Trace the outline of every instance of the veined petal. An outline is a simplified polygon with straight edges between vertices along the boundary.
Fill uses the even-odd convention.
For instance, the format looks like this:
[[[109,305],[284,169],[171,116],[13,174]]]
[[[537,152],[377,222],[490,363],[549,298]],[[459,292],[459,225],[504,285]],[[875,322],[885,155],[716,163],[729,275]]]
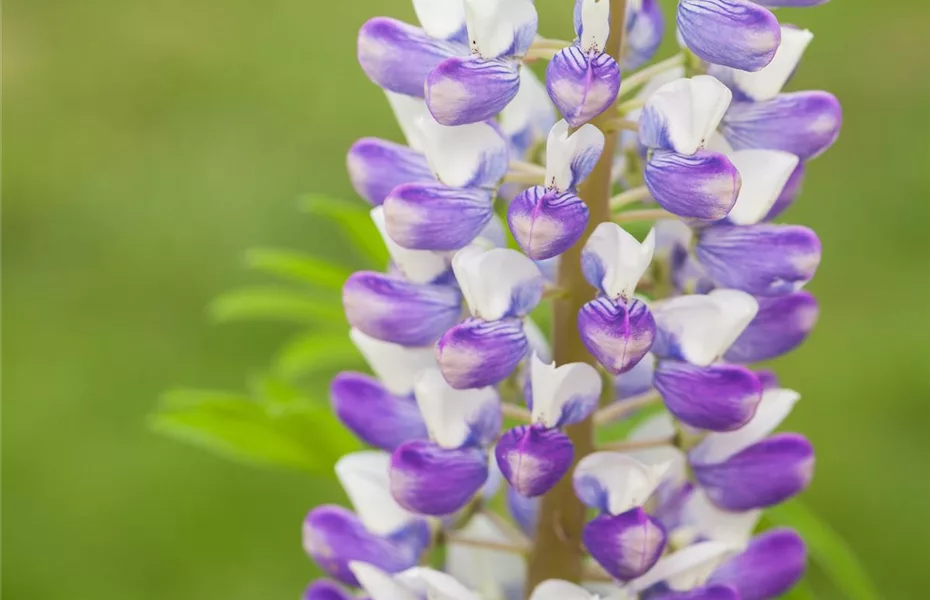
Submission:
[[[614,381],[615,396],[618,398],[617,402],[622,402],[626,399],[637,396],[647,392],[653,388],[653,378],[656,362],[655,356],[651,354],[646,354],[632,369],[625,373],[616,377]]]
[[[547,364],[534,354],[531,364],[533,398],[532,415],[533,422],[551,428],[570,425],[585,420],[598,404],[602,388],[602,381],[596,369],[589,364],[577,362],[556,367],[554,362]]]
[[[524,316],[536,306],[541,298],[544,281],[539,269],[531,259],[515,250],[503,248],[487,249],[473,244],[457,252],[452,261],[453,269],[466,301],[473,315],[487,321],[492,321],[511,316]]]
[[[405,184],[394,188],[383,203],[386,229],[391,238],[403,248],[421,250],[457,250],[472,242],[481,232],[493,217],[493,205],[490,191],[477,188],[455,188],[434,181]]]
[[[367,201],[375,206],[380,205],[393,188],[401,184],[419,181],[429,181],[434,178],[423,155],[405,146],[376,138],[362,138],[351,147],[347,156],[347,166],[351,182],[356,192]]]
[[[554,579],[550,579],[542,582],[533,590],[529,600],[596,600],[600,596],[593,595],[584,588],[575,584],[566,581]]]
[[[357,52],[360,65],[371,80],[384,89],[411,96],[423,97],[424,83],[432,70],[447,57],[464,54],[467,50],[458,44],[432,38],[422,29],[390,18],[376,17],[366,22],[359,31]]]
[[[801,291],[781,296],[759,298],[759,313],[743,333],[724,355],[727,361],[741,363],[751,363],[771,359],[789,352],[798,346],[805,340],[817,321],[820,312],[816,298],[808,292]]]
[[[418,19],[426,33],[432,37],[440,39],[457,38],[465,27],[465,14],[463,2],[459,0],[413,0],[413,6]]]
[[[569,123],[562,119],[549,130],[546,152],[546,186],[559,191],[573,190],[590,174],[600,157],[603,150],[605,139],[604,134],[594,125],[584,125],[569,134]]]
[[[573,44],[555,54],[548,64],[546,75],[546,86],[550,97],[565,119],[573,127],[578,127],[602,113],[613,104],[619,91],[620,81],[620,68],[616,61],[606,53],[586,53],[577,45]]]
[[[602,515],[587,523],[582,532],[584,546],[595,560],[612,576],[622,581],[627,581],[637,578],[650,570],[660,558],[665,547],[666,537],[665,530],[657,520],[650,516],[641,508],[635,508],[616,516]]]
[[[383,240],[390,256],[397,269],[409,280],[415,283],[432,283],[450,271],[450,261],[444,254],[431,251],[406,249],[400,246],[388,235],[383,206],[378,206],[371,210],[371,217]]]
[[[809,441],[799,434],[783,433],[772,436],[741,451],[721,463],[709,464],[692,462],[692,468],[696,479],[706,491],[712,502],[723,509],[737,511],[768,507],[782,502],[803,491],[812,479],[814,463],[814,451]]]
[[[529,48],[537,32],[538,16],[532,0],[464,0],[466,19],[469,37],[472,43],[472,51],[487,59],[502,57],[521,57]]]
[[[797,583],[805,573],[807,558],[806,546],[802,538],[793,530],[784,527],[767,531],[753,538],[747,549],[740,554],[729,559],[716,569],[708,583],[729,585],[737,589],[741,600],[764,600],[781,596]]]
[[[623,453],[602,451],[590,454],[582,459],[574,469],[573,484],[576,495],[582,503],[603,513],[617,515],[624,513],[633,508],[645,504],[661,482],[670,465],[666,463],[649,466]]]
[[[664,19],[659,2],[655,0],[633,0],[627,2],[625,27],[626,33],[624,37],[625,51],[623,57],[623,68],[627,71],[638,69],[653,57],[661,44],[665,27]]]
[[[762,102],[734,102],[724,118],[721,129],[729,142],[737,149],[756,148],[782,150],[796,155],[805,160],[818,156],[833,144],[838,136],[842,120],[842,112],[840,104],[836,97],[824,91],[803,91],[778,95],[773,99]]]
[[[430,117],[423,117],[418,120],[418,124],[423,134],[424,152],[431,169],[442,183],[451,187],[490,187],[496,185],[506,172],[509,164],[507,142],[495,127],[487,123],[475,123],[453,127],[441,125]]]
[[[772,99],[781,92],[782,88],[796,69],[807,46],[813,38],[813,34],[809,31],[783,25],[781,29],[781,42],[771,62],[760,70],[752,72],[712,64],[707,72],[727,85],[743,97],[753,101],[760,101]]]
[[[457,543],[453,537],[448,543],[446,552],[445,569],[449,576],[470,589],[480,590],[487,598],[502,598],[522,597],[526,568],[525,559],[513,553]],[[488,516],[479,513],[473,516],[465,527],[457,531],[465,539],[481,542],[504,543],[511,541]]]
[[[732,99],[732,92],[715,78],[705,75],[701,75],[686,79],[677,79],[663,85],[648,97],[639,118],[639,138],[644,147],[671,150],[679,154],[691,155],[704,147],[722,119]]]
[[[336,376],[330,385],[330,397],[335,412],[341,422],[367,444],[386,450],[391,451],[404,442],[415,439],[424,439],[429,436],[416,402],[409,396],[392,394],[377,380],[361,373],[343,372]]]
[[[653,308],[658,332],[654,352],[659,357],[681,359],[698,366],[708,366],[717,360],[741,334],[758,312],[758,302],[750,294],[736,290],[718,289],[706,294],[685,295],[654,303]]]
[[[798,157],[787,152],[772,150],[747,149],[733,152],[727,157],[739,172],[741,183],[736,203],[726,217],[726,221],[735,225],[753,225],[763,220],[777,201],[799,163]]]
[[[570,191],[560,193],[555,190],[548,190],[542,186],[534,186],[514,198],[508,209],[508,224],[518,245],[533,260],[542,260],[559,255],[573,245],[580,238],[587,224],[589,213],[587,206],[580,198]]]
[[[748,0],[681,0],[678,7],[677,20],[679,34],[689,48],[699,57],[711,63],[748,71],[757,71],[771,63],[781,42],[781,29],[775,16],[768,10]]]
[[[708,150],[700,150],[692,155],[685,155],[665,150],[655,150],[649,158],[644,171],[645,184],[653,198],[666,210],[682,217],[713,221],[726,217],[735,205],[741,185],[740,173],[727,157],[722,154]]]
[[[809,7],[824,4],[829,0],[753,0],[758,4],[771,8],[790,7]]]
[[[799,393],[788,389],[774,388],[765,390],[753,418],[743,427],[735,431],[709,434],[690,452],[690,459],[694,462],[705,464],[714,464],[722,462],[762,440],[776,429],[790,413],[794,405],[800,398]]]
[[[573,446],[569,437],[558,429],[549,429],[541,425],[521,425],[504,433],[496,445],[495,454],[498,465],[505,478],[518,493],[527,497],[541,496],[554,486],[571,467],[574,454]]]
[[[660,582],[666,582],[671,590],[687,590],[702,584],[714,569],[718,565],[736,549],[732,545],[721,542],[708,541],[693,544],[672,553],[664,557],[649,571],[629,584],[630,588],[635,591],[645,590]]]
[[[438,369],[432,369],[420,373],[415,389],[416,402],[420,409],[431,439],[441,448],[454,449],[467,444],[486,445],[491,443],[500,432],[501,422],[500,400],[497,391],[491,387],[459,390],[449,386]]]
[[[515,156],[524,156],[531,147],[545,138],[551,128],[557,121],[555,110],[549,99],[545,88],[530,68],[521,68],[519,90],[514,98],[500,113],[500,129],[509,139]]]
[[[758,296],[774,296],[787,294],[798,291],[813,277],[820,262],[821,254],[821,244],[815,232],[804,226],[760,224],[746,227],[721,226],[710,228],[703,233],[695,249],[696,255],[709,276],[720,286],[742,290]]]
[[[754,373],[744,367],[733,365],[717,365],[699,367],[683,361],[665,360],[659,362],[655,375],[655,385],[670,412],[680,420],[691,427],[713,431],[731,431],[746,425],[755,413],[762,396],[762,386]]]
[[[535,536],[539,517],[539,506],[541,501],[540,497],[530,498],[523,496],[516,492],[513,488],[508,486],[507,491],[507,502],[510,513],[517,525],[529,536]]]
[[[520,320],[516,318],[487,322],[480,319],[471,318],[449,330],[438,342],[438,355],[440,368],[445,379],[455,389],[464,389],[494,385],[509,376],[527,353],[528,343]]]
[[[783,213],[795,200],[800,193],[805,172],[805,166],[803,162],[799,162],[797,166],[792,173],[772,207],[763,220],[768,221],[773,220]]]
[[[354,596],[339,585],[329,580],[321,579],[311,583],[302,596],[302,600],[354,600]]]
[[[435,356],[432,348],[408,348],[371,337],[356,329],[352,329],[349,334],[350,339],[366,360],[372,370],[388,391],[400,395],[406,395],[412,392],[419,371],[436,365]]]
[[[655,338],[656,326],[652,315],[644,303],[635,299],[628,304],[613,302],[603,296],[584,304],[578,315],[578,326],[581,339],[588,351],[612,374],[618,375],[632,369],[650,349]]]
[[[587,282],[614,301],[629,301],[639,281],[651,263],[655,248],[655,231],[651,230],[642,243],[615,223],[605,222],[597,226],[586,242],[581,255],[582,269]]]
[[[704,539],[726,543],[738,548],[744,547],[748,544],[753,532],[761,517],[762,511],[758,510],[735,512],[725,511],[715,506],[708,498],[703,490],[696,488],[688,497],[683,504],[682,511],[682,522],[684,526],[694,531],[700,539]]]
[[[477,448],[445,449],[425,440],[419,440],[406,443],[398,448],[391,457],[390,481],[393,497],[400,505],[416,513],[436,516],[451,514],[464,507],[481,488],[488,476],[488,465],[486,455]]]
[[[406,511],[393,500],[390,493],[388,480],[390,456],[387,452],[367,450],[346,454],[337,461],[334,467],[337,478],[344,489],[363,524],[373,533],[380,535],[389,535],[417,520],[417,516]]]
[[[433,118],[442,125],[451,126],[483,122],[500,113],[516,96],[520,87],[520,64],[510,60],[487,60],[479,56],[472,55],[465,57],[451,57],[442,62],[429,75],[426,81],[426,101]]]

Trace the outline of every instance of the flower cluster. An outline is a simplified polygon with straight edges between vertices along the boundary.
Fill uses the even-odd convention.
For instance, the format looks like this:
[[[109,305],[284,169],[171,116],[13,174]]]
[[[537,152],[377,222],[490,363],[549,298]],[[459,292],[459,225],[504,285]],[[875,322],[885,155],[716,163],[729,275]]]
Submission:
[[[821,242],[810,228],[772,223],[795,199],[808,161],[826,150],[839,134],[840,107],[833,95],[818,91],[781,93],[812,37],[808,31],[779,23],[767,7],[817,4],[819,0],[679,0],[676,20],[682,53],[646,67],[663,39],[664,19],[655,0],[576,0],[573,42],[537,37],[537,13],[531,0],[413,0],[421,27],[386,18],[370,19],[358,34],[358,59],[369,78],[384,89],[407,143],[362,138],[348,151],[348,169],[354,188],[366,200],[392,260],[384,272],[357,272],[345,282],[343,300],[351,337],[374,374],[341,372],[330,385],[333,408],[343,423],[373,449],[344,456],[334,467],[355,511],[337,506],[314,507],[303,524],[304,547],[331,579],[317,581],[306,591],[306,600],[344,600],[357,597],[344,586],[361,587],[372,600],[477,599],[585,600],[602,597],[657,600],[762,600],[780,595],[801,578],[807,561],[804,541],[791,529],[755,530],[763,510],[799,494],[812,479],[813,446],[799,433],[774,433],[800,397],[779,385],[773,373],[746,366],[790,352],[804,340],[817,320],[818,302],[803,288],[818,268]],[[579,561],[582,577],[572,582],[535,575],[527,561],[551,550],[535,546],[546,494],[565,480],[572,485],[571,501],[557,510],[591,513],[566,560]],[[574,323],[575,354],[552,347],[529,314],[548,299]],[[628,420],[625,440],[580,439],[577,433]],[[549,58],[544,86],[529,65]],[[653,221],[652,229],[620,226]],[[592,215],[611,214],[610,221],[592,222]]]

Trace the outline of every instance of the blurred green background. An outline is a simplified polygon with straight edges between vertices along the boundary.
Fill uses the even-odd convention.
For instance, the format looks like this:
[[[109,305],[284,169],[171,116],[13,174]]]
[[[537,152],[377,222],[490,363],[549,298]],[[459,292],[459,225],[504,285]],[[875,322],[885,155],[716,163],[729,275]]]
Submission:
[[[315,571],[300,549],[299,524],[309,506],[341,497],[331,480],[243,467],[148,432],[144,420],[162,389],[177,385],[239,390],[295,327],[263,324],[210,325],[203,309],[217,293],[255,278],[241,269],[241,250],[256,245],[289,246],[339,257],[344,253],[330,228],[296,212],[294,199],[305,190],[350,197],[343,156],[352,140],[362,135],[399,136],[382,96],[355,64],[355,33],[364,20],[378,13],[413,19],[406,0],[334,2],[279,0],[14,1],[6,2],[3,24],[3,290],[4,344],[3,495],[4,597],[13,600],[67,598],[77,600],[189,598],[227,600],[296,597]],[[924,598],[930,585],[925,546],[930,537],[930,409],[930,308],[930,191],[928,131],[930,96],[926,47],[930,7],[924,0],[900,0],[892,6],[868,0],[837,0],[812,10],[780,13],[783,19],[810,27],[817,35],[791,87],[828,89],[844,103],[845,123],[838,145],[811,165],[803,196],[787,217],[815,228],[822,237],[825,258],[812,288],[822,302],[821,322],[806,346],[778,364],[785,383],[805,396],[789,425],[814,439],[819,469],[806,500],[846,537],[870,569],[885,598]],[[543,34],[570,36],[569,0],[539,0]]]

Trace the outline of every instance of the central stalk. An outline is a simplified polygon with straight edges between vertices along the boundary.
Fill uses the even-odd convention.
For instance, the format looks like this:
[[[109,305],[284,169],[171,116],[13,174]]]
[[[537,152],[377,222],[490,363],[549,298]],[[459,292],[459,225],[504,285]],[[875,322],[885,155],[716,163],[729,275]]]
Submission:
[[[577,325],[577,316],[583,305],[594,297],[594,291],[584,278],[581,269],[581,252],[588,237],[599,224],[610,220],[611,172],[618,133],[605,133],[604,150],[595,168],[579,189],[579,195],[588,206],[590,215],[586,230],[577,243],[560,256],[557,287],[566,291],[566,297],[553,300],[554,363],[561,365],[573,362],[585,362],[596,366],[596,361],[587,351],[580,338]],[[542,498],[536,539],[530,556],[525,590],[528,596],[540,582],[554,578],[579,583],[582,578],[584,551],[580,540],[587,511],[574,494],[570,472]],[[620,63],[626,0],[599,0],[611,2],[610,32],[605,51]],[[566,429],[574,445],[574,464],[593,451],[593,419],[588,419]],[[615,119],[615,110],[609,109],[591,122],[604,132],[609,131],[605,124]]]

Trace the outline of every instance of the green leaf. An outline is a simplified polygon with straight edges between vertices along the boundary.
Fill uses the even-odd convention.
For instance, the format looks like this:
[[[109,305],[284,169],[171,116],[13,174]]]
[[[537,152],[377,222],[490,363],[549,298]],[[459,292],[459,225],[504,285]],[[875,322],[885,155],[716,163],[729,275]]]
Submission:
[[[769,509],[766,513],[768,520],[776,525],[793,527],[805,539],[811,559],[833,582],[836,587],[843,593],[843,597],[853,600],[877,600],[880,596],[861,563],[844,539],[823,520],[798,501],[792,501]]]
[[[307,323],[326,322],[334,320],[344,323],[344,318],[338,297],[320,298],[286,288],[268,287],[249,287],[230,291],[217,298],[209,307],[209,311],[213,318],[222,322],[251,319],[277,320]]]
[[[389,257],[381,236],[374,224],[370,215],[371,206],[335,199],[319,195],[308,195],[300,198],[299,205],[302,210],[308,213],[328,218],[340,225],[343,232],[351,241],[354,247],[364,257],[380,268],[387,264]]]
[[[816,595],[806,579],[801,579],[791,590],[779,597],[782,600],[816,600]]]
[[[261,373],[250,378],[249,387],[254,398],[260,403],[264,405],[271,414],[280,414],[295,409],[299,410],[319,404],[319,400],[312,397],[291,382],[275,374]]]
[[[274,361],[274,370],[281,378],[294,379],[312,373],[340,368],[360,367],[365,364],[361,356],[349,339],[347,330],[336,332],[315,332],[301,335],[284,346],[278,353]]]
[[[246,264],[251,268],[300,283],[305,283],[331,290],[340,291],[345,281],[352,272],[348,267],[334,264],[320,258],[303,253],[286,250],[257,248],[246,251]]]

